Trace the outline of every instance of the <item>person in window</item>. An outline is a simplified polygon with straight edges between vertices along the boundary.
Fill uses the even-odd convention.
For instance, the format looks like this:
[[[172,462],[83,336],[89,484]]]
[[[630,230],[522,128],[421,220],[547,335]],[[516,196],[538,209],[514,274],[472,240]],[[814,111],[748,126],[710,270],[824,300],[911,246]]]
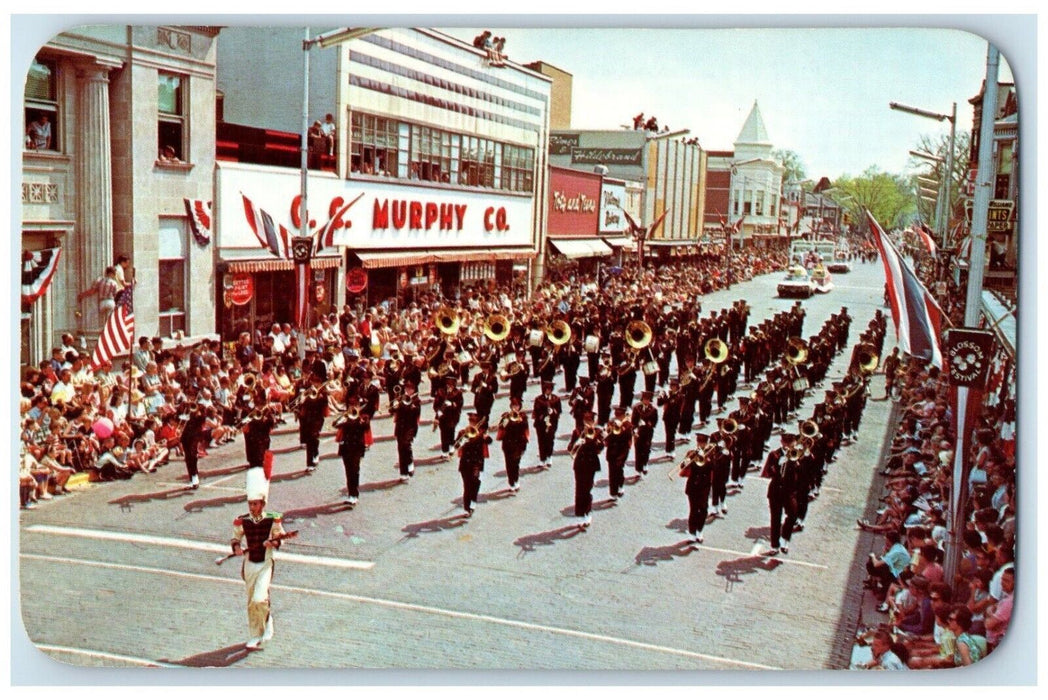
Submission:
[[[315,120],[307,132],[308,148],[308,168],[319,168],[321,159],[326,151],[325,140],[322,123],[318,120]]]
[[[171,145],[166,145],[161,150],[158,157],[158,161],[162,163],[182,163],[181,159],[177,155],[175,150]]]
[[[39,114],[37,119],[30,123],[27,129],[27,134],[29,137],[29,147],[33,150],[51,150],[52,136],[51,126],[48,114]]]

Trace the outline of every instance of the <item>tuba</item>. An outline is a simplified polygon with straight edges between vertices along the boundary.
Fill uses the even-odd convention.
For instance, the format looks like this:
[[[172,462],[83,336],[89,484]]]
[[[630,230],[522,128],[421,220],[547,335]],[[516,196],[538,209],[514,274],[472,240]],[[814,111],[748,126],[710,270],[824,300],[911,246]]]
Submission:
[[[452,336],[457,334],[461,321],[459,314],[452,308],[448,306],[441,306],[435,314],[434,323],[441,333]]]
[[[802,437],[814,440],[820,433],[818,425],[815,421],[808,419],[810,420],[805,420],[800,423],[799,432]]]
[[[726,343],[717,338],[712,338],[705,343],[704,348],[704,355],[706,359],[715,364],[720,364],[727,360],[729,356],[729,349]]]
[[[650,326],[644,321],[636,320],[628,324],[625,333],[625,340],[628,345],[635,350],[639,351],[645,348],[652,342],[653,336],[653,332]]]
[[[809,354],[808,344],[802,339],[798,337],[791,337],[788,341],[787,345],[786,358],[791,365],[798,365],[806,362]]]
[[[721,424],[720,429],[721,433],[727,435],[733,435],[738,429],[738,425],[737,421],[731,418],[725,418]]]
[[[245,373],[243,376],[243,385],[246,389],[251,390],[255,387],[257,380],[257,376],[253,373]]]
[[[503,315],[498,313],[489,315],[484,324],[483,329],[484,335],[490,340],[494,342],[501,342],[510,334],[510,325],[509,320]]]
[[[879,364],[879,358],[873,345],[869,343],[863,343],[858,346],[856,358],[858,367],[861,373],[865,375],[873,374]]]
[[[564,320],[556,320],[547,326],[545,331],[547,339],[555,346],[560,346],[565,344],[570,341],[572,334],[570,326]]]

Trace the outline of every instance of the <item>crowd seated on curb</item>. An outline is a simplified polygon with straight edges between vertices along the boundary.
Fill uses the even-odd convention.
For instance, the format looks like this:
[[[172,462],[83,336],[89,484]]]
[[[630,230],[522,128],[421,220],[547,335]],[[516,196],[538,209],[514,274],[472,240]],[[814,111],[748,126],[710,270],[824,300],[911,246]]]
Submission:
[[[422,365],[424,344],[431,331],[430,314],[445,303],[456,303],[428,291],[400,309],[388,301],[369,308],[344,306],[341,314],[320,315],[304,335],[304,358],[300,358],[299,337],[290,323],[270,324],[253,332],[242,332],[231,348],[216,340],[165,348],[162,338],[139,337],[129,358],[118,358],[119,369],[108,361],[92,371],[87,349],[68,334],[46,359],[22,372],[20,408],[21,452],[19,479],[22,508],[32,508],[36,502],[67,494],[65,485],[72,473],[87,472],[97,481],[132,478],[138,472],[152,472],[180,454],[179,436],[189,406],[203,404],[207,418],[200,455],[235,439],[247,404],[261,391],[282,422],[304,368],[316,358],[328,362],[333,378],[339,377],[350,354],[359,357],[372,381],[381,383],[383,365],[393,357]],[[686,264],[668,263],[639,272],[630,267],[598,281],[596,274],[580,274],[570,265],[553,272],[530,296],[522,286],[464,288],[456,299],[465,325],[494,313],[533,307],[564,312],[612,300],[689,301],[727,285],[723,251],[712,248]],[[746,252],[733,254],[733,283],[784,268],[788,258],[784,252]]]
[[[869,641],[874,658],[867,668],[916,669],[950,668],[974,663],[999,646],[1010,623],[1014,585],[1015,509],[1014,400],[995,395],[980,409],[970,447],[969,501],[959,531],[963,546],[954,580],[946,580],[943,568],[947,534],[945,512],[949,509],[956,435],[950,406],[947,376],[925,362],[910,357],[901,381],[900,419],[889,454],[880,474],[885,477],[882,507],[873,521],[859,520],[859,528],[884,536],[883,552],[869,554],[866,587],[874,595],[885,618],[872,632],[859,633],[861,641]]]

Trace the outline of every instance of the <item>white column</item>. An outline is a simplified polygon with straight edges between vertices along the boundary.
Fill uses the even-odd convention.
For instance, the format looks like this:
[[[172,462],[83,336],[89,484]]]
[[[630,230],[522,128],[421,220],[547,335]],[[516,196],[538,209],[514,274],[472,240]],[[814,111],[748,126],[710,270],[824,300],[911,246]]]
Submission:
[[[113,243],[113,214],[109,103],[109,82],[107,68],[92,66],[79,70],[77,76],[77,126],[76,130],[77,222],[73,237],[78,288],[73,293],[85,289],[102,274],[106,266],[114,264]],[[98,299],[89,296],[79,307],[83,317],[83,329],[94,334],[100,329],[104,319],[98,319]]]

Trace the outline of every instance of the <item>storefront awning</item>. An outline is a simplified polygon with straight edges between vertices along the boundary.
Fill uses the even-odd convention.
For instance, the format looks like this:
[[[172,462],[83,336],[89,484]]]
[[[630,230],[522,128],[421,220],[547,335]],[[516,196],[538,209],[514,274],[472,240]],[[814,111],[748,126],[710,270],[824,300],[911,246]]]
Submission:
[[[628,237],[618,237],[604,236],[603,241],[610,246],[623,248],[625,250],[635,250],[636,246],[634,241]]]
[[[429,251],[377,252],[352,250],[352,254],[359,258],[364,269],[370,269],[414,266],[442,262],[480,262],[504,260],[526,260],[534,258],[536,253],[530,250],[474,251]]]
[[[596,238],[578,239],[556,239],[550,238],[549,243],[560,253],[570,259],[604,256],[612,254],[612,249],[601,240]]]
[[[290,271],[294,269],[294,260],[271,258],[258,260],[239,260],[227,261],[227,271],[233,273],[250,273],[284,271]],[[314,269],[323,269],[338,268],[341,263],[341,257],[320,257],[312,259],[310,267]]]
[[[688,246],[692,246],[696,244],[696,239],[653,239],[645,242],[645,247],[667,247]]]

